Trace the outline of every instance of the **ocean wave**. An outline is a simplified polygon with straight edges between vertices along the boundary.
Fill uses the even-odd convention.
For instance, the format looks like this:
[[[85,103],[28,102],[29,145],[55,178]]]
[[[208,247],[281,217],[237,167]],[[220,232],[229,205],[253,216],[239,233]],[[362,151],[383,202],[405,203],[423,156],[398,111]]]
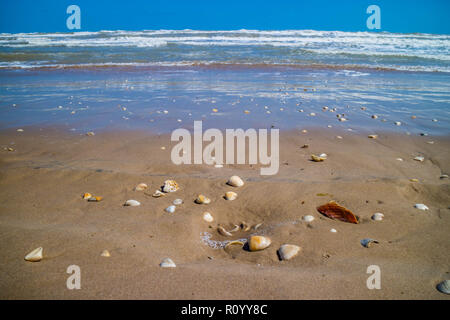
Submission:
[[[0,68],[17,68],[56,67],[101,65],[116,66],[130,65],[137,66],[160,65],[199,65],[237,63],[235,64],[310,65],[334,65],[338,66],[355,65],[366,68],[382,68],[406,71],[427,71],[450,72],[450,36],[426,34],[404,34],[384,32],[353,32],[302,30],[241,30],[209,31],[184,29],[186,30],[146,30],[142,31],[108,30],[93,32],[47,33],[0,33]]]

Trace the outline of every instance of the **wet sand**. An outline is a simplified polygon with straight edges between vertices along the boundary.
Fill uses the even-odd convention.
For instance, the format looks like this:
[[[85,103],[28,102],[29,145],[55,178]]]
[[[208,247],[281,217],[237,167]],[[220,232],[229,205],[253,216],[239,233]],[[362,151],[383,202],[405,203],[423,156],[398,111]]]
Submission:
[[[435,289],[436,284],[450,277],[450,185],[448,179],[440,179],[441,174],[450,174],[450,141],[449,137],[413,136],[377,132],[378,139],[368,139],[367,135],[329,129],[282,132],[280,139],[280,170],[276,176],[260,176],[259,166],[226,165],[222,168],[206,165],[173,165],[170,160],[170,136],[137,131],[104,132],[89,136],[49,129],[24,128],[24,133],[9,129],[0,133],[0,248],[2,255],[0,262],[0,298],[5,299],[407,299],[449,299]],[[216,233],[218,223],[228,228],[242,221],[252,225],[263,223],[259,232],[272,238],[272,246],[260,252],[250,252],[237,248],[229,250],[211,248],[201,241],[200,233],[209,232],[214,240],[230,240]],[[357,225],[331,220],[318,213],[316,207],[333,199],[354,212],[362,222]],[[168,179],[176,179],[181,189],[158,199],[132,189],[139,183],[147,183],[150,195]],[[68,290],[66,268],[77,264],[81,269],[81,290]],[[366,268],[377,264],[381,270],[381,290],[368,290]],[[278,261],[277,250],[284,243],[299,245],[303,250],[290,261]],[[44,260],[33,263],[24,261],[25,254],[40,246],[44,247]],[[231,175],[238,175],[246,181],[244,187],[234,188],[225,184]],[[80,198],[85,191],[105,198],[95,204]],[[185,200],[172,215],[164,211],[177,197]],[[195,205],[194,200],[200,192],[212,199],[209,205]],[[158,263],[168,256],[178,265],[172,269],[162,269]],[[320,164],[310,161],[310,154],[327,153],[328,159]],[[360,244],[362,238],[374,238],[380,242],[367,249]],[[229,190],[239,193],[235,201],[226,201],[221,197]],[[124,201],[134,198],[142,203],[140,207],[123,207]],[[370,219],[374,212],[382,212],[386,218],[379,223]],[[201,217],[207,210],[216,220],[207,224]],[[424,211],[413,208],[416,203],[425,203],[430,210]],[[301,217],[309,214],[316,218],[311,223],[301,222]],[[232,239],[246,237],[253,232],[239,232]],[[112,254],[109,258],[99,256],[105,248]],[[413,161],[419,155],[424,156],[425,162]],[[10,145],[15,151],[3,150]],[[308,143],[310,148],[299,148]]]

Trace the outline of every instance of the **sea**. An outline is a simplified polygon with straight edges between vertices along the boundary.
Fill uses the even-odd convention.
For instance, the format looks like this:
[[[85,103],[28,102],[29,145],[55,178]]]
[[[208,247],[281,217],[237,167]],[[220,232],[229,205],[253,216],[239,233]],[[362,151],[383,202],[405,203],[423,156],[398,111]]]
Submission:
[[[278,128],[285,130],[319,127],[324,129],[337,128],[351,131],[372,132],[390,131],[408,134],[450,135],[450,35],[428,34],[406,34],[383,32],[356,32],[297,30],[233,30],[223,31],[177,30],[111,31],[105,30],[94,32],[53,33],[0,33],[0,129],[33,126],[55,126],[79,133],[95,130],[148,129],[154,132],[166,133],[178,128],[192,129],[194,120],[203,120],[204,127],[225,128]]]

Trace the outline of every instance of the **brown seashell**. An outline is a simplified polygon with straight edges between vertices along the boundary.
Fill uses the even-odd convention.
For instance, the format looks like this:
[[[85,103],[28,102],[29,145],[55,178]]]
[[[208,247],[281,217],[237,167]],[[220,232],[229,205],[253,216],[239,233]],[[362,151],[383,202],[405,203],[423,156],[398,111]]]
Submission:
[[[340,206],[339,204],[334,201],[331,201],[321,206],[317,207],[317,210],[322,214],[332,219],[341,221],[346,222],[358,224],[359,223],[358,218],[357,216],[356,216],[349,210],[344,207]]]

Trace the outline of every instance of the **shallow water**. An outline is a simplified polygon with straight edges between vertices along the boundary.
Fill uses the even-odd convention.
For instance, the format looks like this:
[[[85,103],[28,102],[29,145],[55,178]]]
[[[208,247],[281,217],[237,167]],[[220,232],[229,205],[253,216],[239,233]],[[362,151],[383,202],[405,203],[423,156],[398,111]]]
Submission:
[[[148,129],[160,133],[166,133],[178,128],[192,129],[194,120],[203,120],[203,127],[232,128],[271,128],[290,129],[320,126],[326,130],[327,126],[358,131],[373,131],[382,130],[415,134],[422,133],[449,135],[450,131],[450,72],[421,72],[360,69],[310,68],[286,66],[222,66],[125,67],[100,68],[0,70],[0,128],[18,127],[30,125],[47,126],[61,126],[73,131],[112,129]],[[340,122],[335,115],[343,113],[348,122]],[[337,108],[336,112],[322,111],[323,106]],[[401,126],[394,125],[394,121],[401,121]],[[370,119],[374,113],[379,119]],[[411,119],[412,114],[418,118]]]

